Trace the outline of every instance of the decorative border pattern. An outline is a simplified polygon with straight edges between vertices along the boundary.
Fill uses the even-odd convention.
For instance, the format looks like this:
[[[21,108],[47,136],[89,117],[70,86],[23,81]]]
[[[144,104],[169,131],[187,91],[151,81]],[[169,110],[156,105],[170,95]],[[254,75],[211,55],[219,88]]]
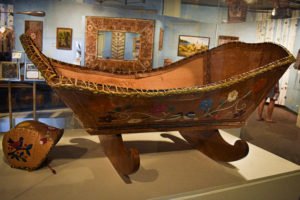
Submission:
[[[98,17],[94,17],[90,16],[86,18],[86,26],[85,61],[85,65],[90,68],[98,70],[105,68],[111,68],[115,71],[119,70],[124,71],[135,71],[146,70],[152,67],[153,52],[154,40],[154,27],[155,25],[153,20],[135,19],[114,18]],[[124,60],[108,59],[104,59],[97,57],[97,37],[98,31],[113,31],[128,32],[132,32],[140,34],[140,38],[141,48],[139,54],[138,60]]]

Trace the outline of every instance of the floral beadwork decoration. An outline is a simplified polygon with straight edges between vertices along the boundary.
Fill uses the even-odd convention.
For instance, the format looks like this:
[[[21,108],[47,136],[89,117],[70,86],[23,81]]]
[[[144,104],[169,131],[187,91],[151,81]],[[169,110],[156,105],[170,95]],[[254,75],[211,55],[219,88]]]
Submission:
[[[208,112],[210,109],[213,103],[213,100],[211,99],[206,99],[200,102],[200,109],[206,112]]]
[[[27,162],[28,155],[29,156],[31,156],[30,150],[31,150],[33,145],[31,144],[24,144],[24,138],[22,137],[20,137],[19,140],[15,141],[10,138],[9,138],[7,142],[8,142],[9,146],[8,147],[8,155],[11,159],[15,159],[19,161]]]
[[[238,96],[238,91],[236,90],[231,91],[228,95],[227,100],[228,102],[232,102],[236,100]]]
[[[245,112],[247,105],[242,101],[250,95],[252,91],[247,92],[245,95],[240,96],[238,91],[237,90],[233,90],[227,94],[227,98],[221,98],[219,102],[215,107],[212,107],[213,102],[211,99],[207,99],[200,102],[200,109],[204,111],[204,117],[208,117],[216,120],[220,120],[227,113],[222,113],[225,111],[232,110],[233,114],[233,118],[236,118],[242,116]]]

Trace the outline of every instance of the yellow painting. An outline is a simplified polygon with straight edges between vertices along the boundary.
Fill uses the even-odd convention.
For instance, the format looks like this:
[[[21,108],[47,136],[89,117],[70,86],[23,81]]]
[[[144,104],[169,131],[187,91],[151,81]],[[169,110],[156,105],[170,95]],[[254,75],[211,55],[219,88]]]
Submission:
[[[196,53],[202,52],[208,50],[210,38],[208,37],[190,36],[181,35],[179,36],[178,51],[178,56],[188,57]]]
[[[70,50],[72,49],[72,29],[70,28],[57,28],[57,32],[56,47],[57,49],[61,49]]]

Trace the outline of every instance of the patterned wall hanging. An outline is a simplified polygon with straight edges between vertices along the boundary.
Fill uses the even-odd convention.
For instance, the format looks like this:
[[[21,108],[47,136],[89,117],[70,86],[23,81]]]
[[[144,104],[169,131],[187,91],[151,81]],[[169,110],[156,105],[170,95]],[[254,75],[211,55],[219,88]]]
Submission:
[[[43,40],[43,21],[32,21],[26,20],[25,23],[25,33],[29,35],[30,35],[33,40],[37,45],[37,47],[41,50],[42,50]]]
[[[112,58],[115,59],[124,59],[125,49],[125,33],[123,32],[112,32],[112,44],[111,42]]]
[[[146,70],[152,68],[153,57],[154,35],[154,27],[155,25],[154,20],[137,19],[121,18],[97,17],[88,16],[86,19],[86,24],[85,61],[85,65],[89,68],[97,70],[124,71],[137,71]],[[97,45],[97,39],[99,32],[106,32],[104,31],[117,32],[124,32],[135,33],[140,35],[140,48],[138,58],[133,60],[107,59],[98,56]]]

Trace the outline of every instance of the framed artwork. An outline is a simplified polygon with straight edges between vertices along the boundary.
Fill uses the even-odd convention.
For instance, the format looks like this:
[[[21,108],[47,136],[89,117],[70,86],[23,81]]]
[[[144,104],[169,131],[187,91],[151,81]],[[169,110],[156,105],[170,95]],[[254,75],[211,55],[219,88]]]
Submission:
[[[162,50],[163,48],[163,43],[164,31],[161,27],[160,29],[159,40],[159,50]]]
[[[113,31],[112,33],[111,50],[111,58],[114,59],[118,59],[123,60],[125,55],[125,32],[121,32]]]
[[[235,23],[244,22],[246,21],[247,9],[247,3],[243,1],[229,1],[228,6],[228,20],[227,18],[228,23]]]
[[[210,39],[209,37],[193,36],[181,35],[179,36],[178,51],[178,56],[188,57],[189,56],[193,55],[193,54],[208,50],[209,46]]]
[[[109,68],[112,70],[138,71],[142,70],[151,69],[153,64],[153,54],[155,30],[155,21],[151,20],[128,18],[114,18],[108,17],[88,16],[86,17],[85,40],[85,65],[95,70],[100,69],[104,67]],[[137,55],[132,55],[133,59],[128,59],[125,51],[125,59],[112,59],[101,52],[98,51],[102,49],[97,47],[104,43],[102,39],[98,37],[100,32],[125,32],[126,34],[130,33],[131,36],[140,38],[136,41],[135,50],[139,51]],[[132,46],[133,41],[128,41],[128,40],[124,43]],[[126,48],[125,50],[129,49],[128,53],[133,54],[131,48]],[[105,39],[104,42],[109,43],[110,47],[112,42],[107,42],[110,40]]]
[[[22,52],[18,51],[14,51],[13,53],[12,51],[12,59],[21,59],[22,56]]]
[[[226,43],[235,41],[239,41],[239,37],[233,36],[228,36],[220,35],[218,38],[218,45],[221,45]]]
[[[31,63],[27,63],[25,67],[24,78],[25,80],[36,81],[41,81],[45,79],[41,76],[41,74],[35,65]]]
[[[20,80],[20,70],[19,66],[17,62],[1,62],[0,65],[0,80],[2,80],[15,81]]]
[[[25,33],[29,35],[30,35],[31,38],[36,44],[39,49],[42,50],[43,40],[43,21],[32,21],[26,20],[25,23]]]
[[[56,48],[58,49],[71,50],[72,48],[72,29],[70,28],[57,28],[56,43]]]

